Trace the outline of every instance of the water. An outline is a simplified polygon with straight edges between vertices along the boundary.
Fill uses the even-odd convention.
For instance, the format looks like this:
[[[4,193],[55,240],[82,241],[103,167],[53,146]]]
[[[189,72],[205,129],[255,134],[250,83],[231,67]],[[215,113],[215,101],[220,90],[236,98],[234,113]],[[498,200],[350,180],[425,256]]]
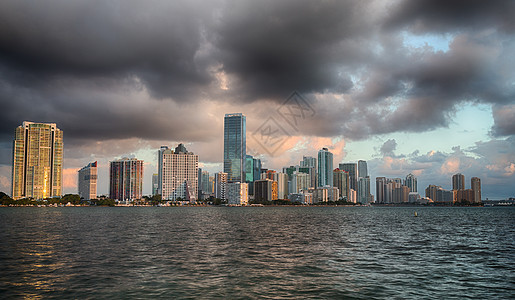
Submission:
[[[515,297],[515,208],[451,208],[283,207],[237,208],[211,207],[86,208],[0,208],[0,298],[126,298],[141,298],[308,299],[338,298],[357,299],[506,299]]]

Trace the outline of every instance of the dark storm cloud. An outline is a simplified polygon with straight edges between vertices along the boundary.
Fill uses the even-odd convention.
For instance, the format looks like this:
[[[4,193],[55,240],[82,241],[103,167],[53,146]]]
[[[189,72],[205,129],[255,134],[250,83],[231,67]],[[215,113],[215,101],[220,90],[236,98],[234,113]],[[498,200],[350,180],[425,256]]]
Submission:
[[[209,83],[210,79],[203,69],[205,67],[196,55],[201,43],[201,32],[202,20],[206,19],[207,3],[200,8],[197,1],[161,2],[155,1],[148,3],[137,1],[10,1],[3,2],[0,11],[0,62],[13,71],[12,77],[20,84],[26,85],[55,76],[90,77],[102,76],[113,77],[123,77],[135,74],[148,85],[152,94],[157,97],[171,97],[182,100],[194,94],[195,89]],[[19,71],[33,75],[19,74]]]
[[[421,33],[430,31],[443,32],[465,29],[476,28],[494,27],[504,31],[513,33],[515,30],[515,22],[513,17],[515,14],[515,2],[510,0],[495,0],[491,1],[475,0],[421,0],[417,1],[403,0],[398,3],[385,24],[388,27],[407,27],[411,30]]]

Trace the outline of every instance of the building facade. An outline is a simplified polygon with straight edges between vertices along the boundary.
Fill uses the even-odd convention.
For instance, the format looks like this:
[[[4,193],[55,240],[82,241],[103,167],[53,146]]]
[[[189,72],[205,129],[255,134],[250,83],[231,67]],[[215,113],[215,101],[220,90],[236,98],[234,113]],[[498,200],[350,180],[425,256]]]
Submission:
[[[461,190],[465,189],[465,178],[463,174],[459,173],[452,175],[452,182],[453,190]]]
[[[81,198],[85,200],[97,199],[97,163],[96,161],[89,164],[78,171],[78,193]]]
[[[215,174],[215,180],[214,184],[215,188],[215,197],[219,199],[226,200],[227,198],[227,192],[228,174],[224,172],[219,172]]]
[[[356,191],[357,191],[358,187],[357,186],[357,178],[358,180],[357,173],[357,164],[355,163],[340,163],[339,165],[339,169],[346,171],[349,175],[349,180],[350,188]]]
[[[143,180],[143,161],[135,158],[122,158],[122,159],[110,162],[110,198],[119,201],[132,201],[142,198]]]
[[[278,198],[278,186],[276,181],[267,178],[262,180],[258,180],[254,182],[254,200],[259,203],[260,202],[277,200]]]
[[[240,113],[235,113],[231,114],[226,114],[224,120],[224,172],[228,174],[228,182],[245,182],[245,175],[246,167],[245,169],[246,157],[246,117]]]
[[[248,183],[242,183],[237,182],[233,183],[228,183],[228,195],[227,199],[229,205],[248,205]]]
[[[349,199],[349,174],[345,171],[338,168],[337,168],[333,170],[333,181],[334,187],[338,188],[340,194],[338,195],[343,199]]]
[[[333,153],[329,152],[328,148],[322,148],[318,153],[318,187],[329,186],[333,186]]]
[[[15,129],[15,137],[13,143],[12,188],[12,199],[30,198],[41,199],[61,196],[62,192],[63,145],[63,132],[57,128],[56,123],[37,123],[25,121]]]
[[[183,200],[193,202],[198,199],[198,155],[187,151],[183,144],[179,144],[174,150],[170,149],[166,146],[162,146],[158,154],[159,191],[161,194],[163,200],[178,200],[179,198]]]
[[[407,186],[409,188],[410,192],[413,192],[417,193],[418,191],[418,187],[417,178],[411,173],[407,175],[405,181],[405,186]]]
[[[481,182],[480,178],[476,177],[472,177],[471,180],[471,189],[472,189],[474,194],[473,201],[475,203],[480,203],[482,202],[481,197]]]

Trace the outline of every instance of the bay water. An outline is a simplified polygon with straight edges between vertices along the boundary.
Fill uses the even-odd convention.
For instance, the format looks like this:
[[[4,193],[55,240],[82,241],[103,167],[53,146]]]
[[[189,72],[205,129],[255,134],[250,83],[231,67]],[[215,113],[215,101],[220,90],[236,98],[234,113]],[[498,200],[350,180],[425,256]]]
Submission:
[[[93,207],[27,208],[2,207],[0,211],[0,298],[149,299],[157,298],[176,299],[490,299],[515,299],[515,208],[509,207],[129,207]]]

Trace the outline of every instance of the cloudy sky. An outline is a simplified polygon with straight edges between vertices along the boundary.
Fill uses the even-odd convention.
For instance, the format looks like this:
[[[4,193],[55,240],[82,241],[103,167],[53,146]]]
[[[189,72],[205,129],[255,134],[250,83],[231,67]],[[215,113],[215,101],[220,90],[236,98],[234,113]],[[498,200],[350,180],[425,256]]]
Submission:
[[[242,112],[247,115],[247,133],[250,152],[263,158],[265,167],[280,170],[283,166],[297,164],[304,154],[314,156],[320,148],[327,147],[335,154],[335,163],[367,159],[373,183],[377,176],[404,177],[411,172],[419,177],[419,191],[434,183],[450,189],[452,173],[465,173],[468,189],[472,175],[482,178],[483,198],[515,198],[515,2],[473,0],[447,1],[266,1],[48,1],[1,1],[0,11],[0,190],[10,193],[13,130],[24,121],[55,122],[64,132],[65,150],[64,193],[76,193],[76,170],[92,161],[99,161],[99,195],[108,193],[108,161],[125,156],[134,156],[145,161],[144,194],[151,193],[150,176],[156,171],[157,149],[162,145],[176,146],[180,141],[199,156],[202,166],[212,172],[221,170],[223,147],[223,117],[225,113]],[[293,124],[281,112],[290,102],[286,101],[295,90],[301,95],[310,109]],[[280,128],[279,146],[271,149],[259,139],[263,123]]]

